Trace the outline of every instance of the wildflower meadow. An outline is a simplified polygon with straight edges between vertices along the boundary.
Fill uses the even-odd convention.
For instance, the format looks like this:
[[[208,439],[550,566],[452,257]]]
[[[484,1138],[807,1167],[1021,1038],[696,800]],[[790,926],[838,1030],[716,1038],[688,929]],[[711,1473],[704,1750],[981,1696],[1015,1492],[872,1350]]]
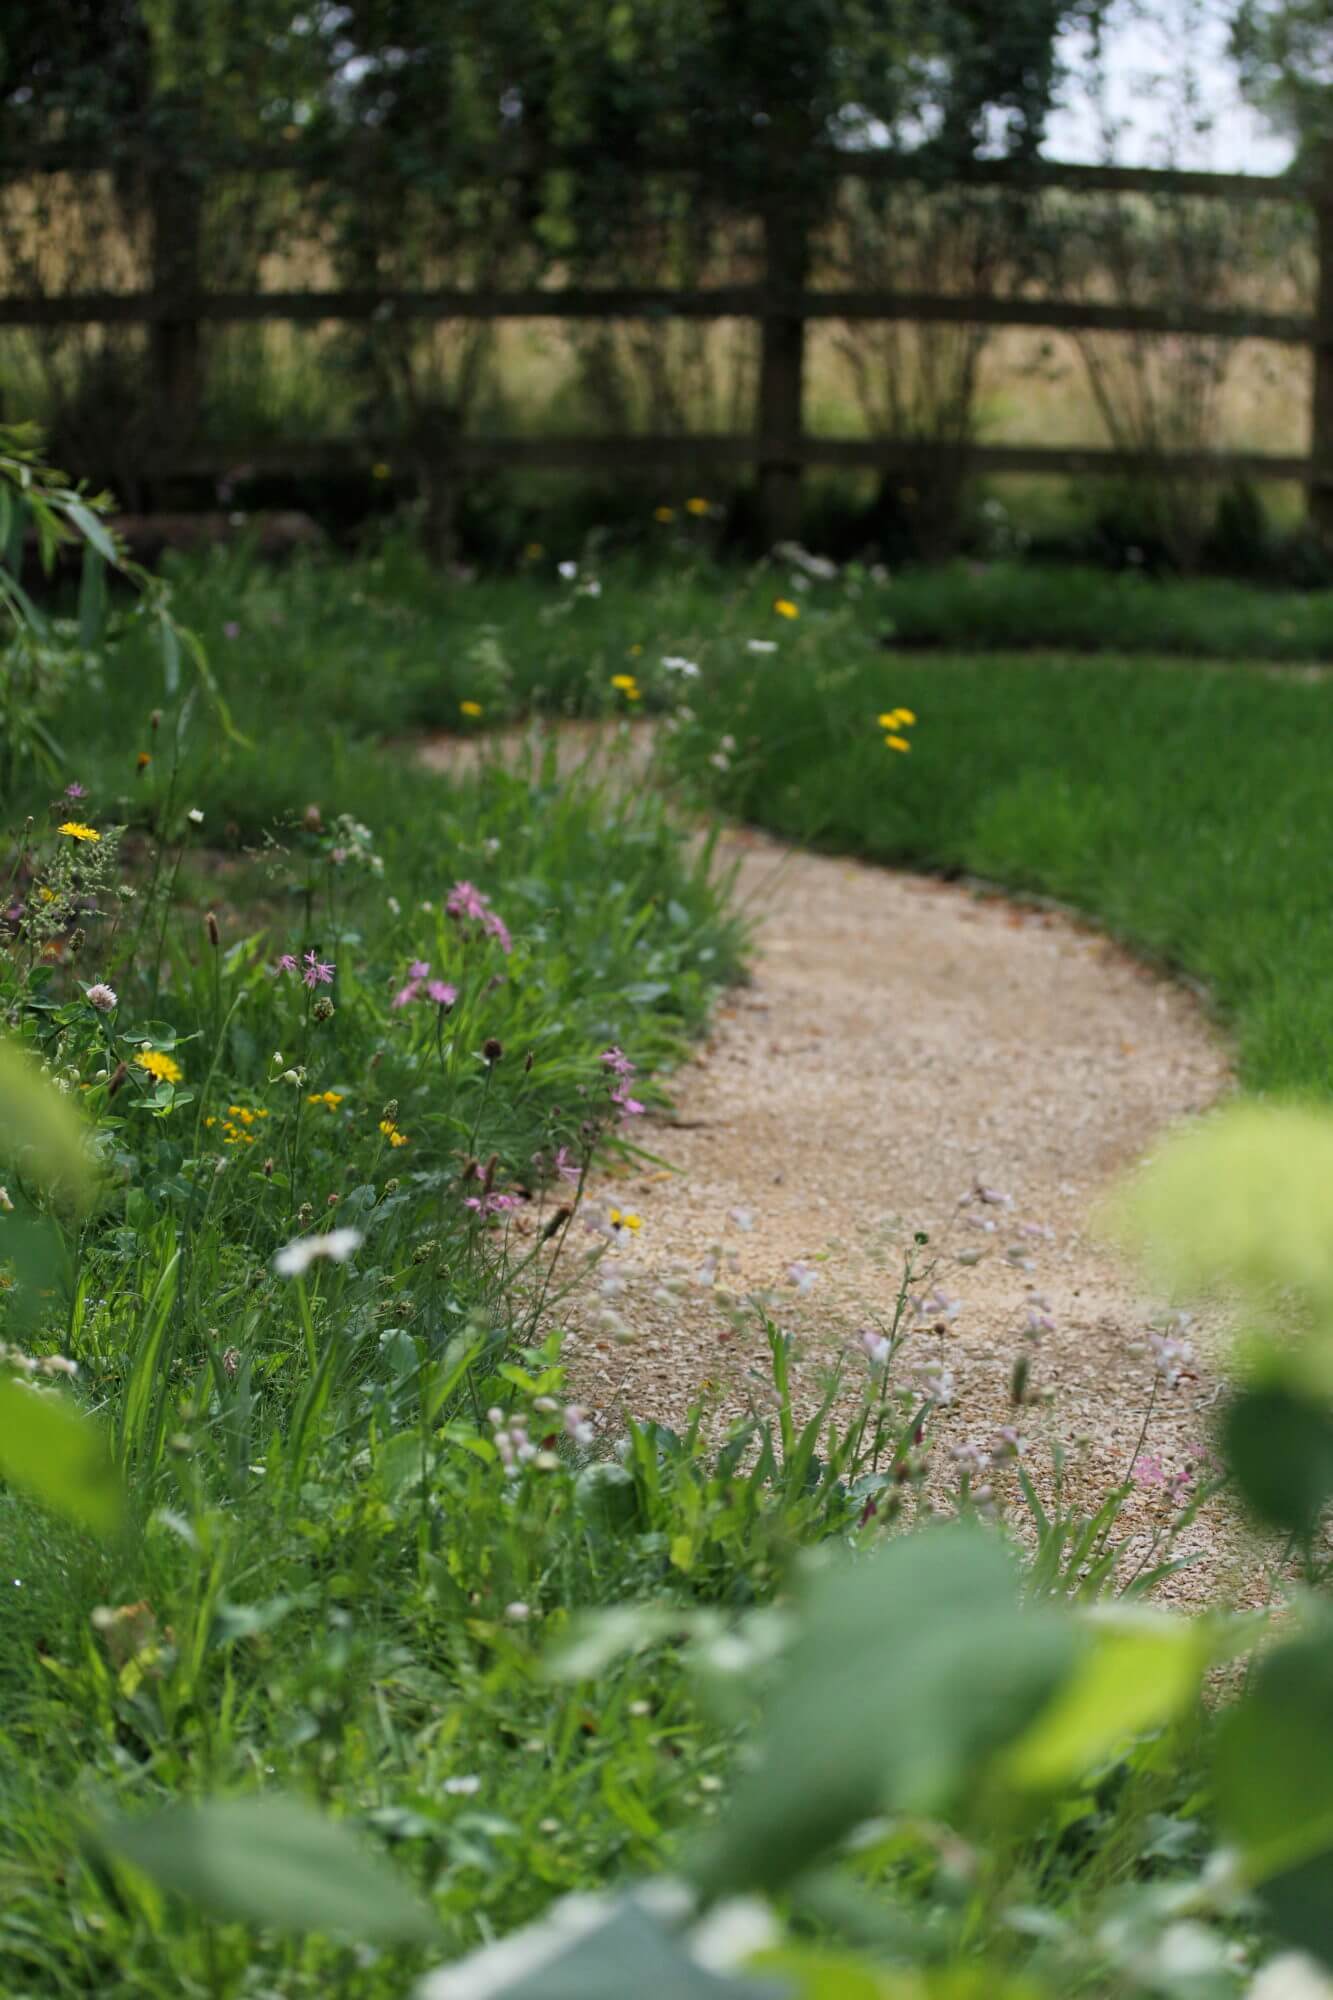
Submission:
[[[503,578],[437,577],[394,536],[358,557],[267,566],[247,547],[135,572],[95,506],[8,436],[0,492],[87,581],[38,604],[6,574],[0,1190],[1,1986],[8,1995],[407,1996],[770,1995],[909,2000],[1310,1993],[1333,1954],[1333,1649],[1326,1598],[1330,1499],[1327,1036],[1322,680],[1272,684],[1241,665],[1185,675],[1149,657],[1031,660],[895,650],[893,579],[789,548],[750,566],[722,560],[702,493],[654,503],[658,550],[538,550]],[[1127,1388],[1139,1443],[1091,1506],[1063,1479],[1061,1445],[1034,1451],[1028,1360],[1014,1364],[1006,1420],[981,1442],[945,1445],[955,1301],[929,1232],[904,1224],[860,1330],[835,1360],[805,1367],[802,1329],[821,1307],[816,1264],[793,1261],[779,1290],[730,1299],[721,1330],[745,1341],[738,1416],[705,1384],[683,1423],[602,1395],[567,1352],[578,1302],[654,1229],[626,1192],[629,1170],[668,1176],[674,1078],[745,973],[753,926],[719,839],[740,818],[809,846],[980,876],[1077,907],[1209,990],[1255,1096],[1188,1127],[1117,1198],[1111,1227],[1173,1296],[1226,1287],[1244,1310],[1197,1461],[1164,1464],[1152,1422],[1198,1367],[1185,1312],[1149,1328]],[[1205,1508],[1251,1521],[1265,1600],[1170,1606]],[[981,1184],[965,1196],[986,1228],[1007,1197]],[[1148,1553],[1125,1524],[1144,1503],[1156,1511]],[[848,1186],[839,1226],[854,1234],[866,1192]],[[716,1253],[677,1287],[717,1290]],[[1034,1294],[1026,1334],[1050,1331],[1050,1307]],[[593,732],[571,762],[556,723]],[[821,1139],[796,1128],[784,1171]]]

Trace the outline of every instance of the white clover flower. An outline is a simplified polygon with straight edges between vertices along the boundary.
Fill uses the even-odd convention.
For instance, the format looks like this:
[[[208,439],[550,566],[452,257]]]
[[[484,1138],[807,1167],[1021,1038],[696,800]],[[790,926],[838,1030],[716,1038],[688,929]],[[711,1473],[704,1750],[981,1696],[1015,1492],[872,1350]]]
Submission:
[[[301,1276],[313,1262],[321,1258],[341,1263],[346,1261],[363,1242],[361,1231],[351,1227],[343,1227],[318,1235],[296,1239],[281,1248],[274,1256],[273,1268],[281,1276]]]
[[[697,664],[684,656],[663,656],[661,664],[664,669],[679,675],[683,678],[697,678],[700,674],[701,670]]]
[[[504,1617],[508,1622],[519,1623],[526,1622],[531,1616],[531,1609],[525,1602],[515,1601],[508,1604],[505,1608]]]
[[[113,1011],[118,1003],[118,997],[114,989],[104,983],[99,982],[86,989],[86,997],[90,1005],[99,1012],[108,1013]]]
[[[578,565],[576,561],[567,560],[557,563],[558,574],[567,581],[572,581],[578,576]]]
[[[475,1775],[464,1775],[445,1779],[442,1788],[446,1795],[467,1797],[474,1796],[481,1790],[481,1779]]]
[[[201,809],[195,808],[191,808],[187,814],[187,818],[191,824],[198,826],[202,824],[204,819],[204,815]]]
[[[751,638],[746,643],[749,653],[765,655],[774,653],[779,649],[776,641],[772,640]]]

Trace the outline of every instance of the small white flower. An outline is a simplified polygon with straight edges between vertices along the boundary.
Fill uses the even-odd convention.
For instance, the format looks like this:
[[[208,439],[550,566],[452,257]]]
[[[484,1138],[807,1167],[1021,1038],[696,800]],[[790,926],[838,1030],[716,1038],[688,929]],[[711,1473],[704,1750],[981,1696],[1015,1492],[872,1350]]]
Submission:
[[[747,650],[753,654],[772,654],[778,650],[777,641],[752,638],[746,642]]]
[[[346,1261],[363,1242],[362,1232],[354,1228],[344,1227],[321,1234],[293,1240],[278,1251],[273,1258],[273,1268],[280,1276],[301,1276],[315,1260],[323,1258],[340,1263]]]
[[[697,678],[701,670],[697,664],[682,656],[664,656],[661,661],[661,665],[666,670],[677,674],[684,678]]]
[[[396,917],[401,914],[401,904],[398,898],[390,894],[386,900],[388,909]]]
[[[602,588],[599,579],[589,578],[582,582],[578,587],[580,594],[595,598],[600,596]]]
[[[465,1775],[444,1779],[443,1790],[449,1796],[474,1796],[480,1791],[481,1781],[477,1775]]]
[[[521,1601],[516,1601],[506,1605],[504,1615],[506,1621],[516,1623],[526,1622],[531,1616],[530,1606]]]
[[[578,576],[578,565],[576,561],[567,560],[557,563],[558,574],[567,581],[572,581]]]
[[[188,811],[187,816],[188,820],[193,824],[197,826],[203,823],[204,815],[201,809],[193,808]]]
[[[114,1010],[118,1003],[118,997],[114,989],[104,983],[99,982],[86,989],[86,997],[90,1005],[100,1012],[108,1013]]]

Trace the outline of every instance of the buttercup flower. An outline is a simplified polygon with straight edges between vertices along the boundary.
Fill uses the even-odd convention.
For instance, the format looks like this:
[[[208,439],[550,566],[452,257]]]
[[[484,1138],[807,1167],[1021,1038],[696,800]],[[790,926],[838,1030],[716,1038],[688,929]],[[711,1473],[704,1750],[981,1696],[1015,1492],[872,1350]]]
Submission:
[[[318,1258],[344,1263],[363,1242],[362,1232],[354,1228],[342,1227],[322,1234],[293,1240],[279,1250],[273,1258],[273,1268],[280,1276],[301,1276]]]
[[[470,719],[480,719],[483,714],[482,705],[474,700],[466,699],[459,702],[459,709],[461,714]]]
[[[610,685],[625,696],[626,700],[632,703],[641,700],[641,693],[636,679],[633,675],[621,673],[611,676]]]
[[[669,524],[674,518],[675,509],[664,504],[654,509],[654,520],[661,524]]]
[[[710,507],[709,501],[705,498],[696,496],[688,499],[685,503],[686,511],[693,516],[702,517],[708,514]]]
[[[777,615],[789,620],[799,619],[800,609],[792,600],[784,598],[779,598],[774,601],[772,608]]]
[[[57,830],[60,834],[81,842],[98,843],[102,837],[96,829],[83,823],[71,820],[61,824]]]
[[[182,1081],[184,1073],[179,1064],[168,1054],[152,1049],[143,1049],[134,1058],[135,1063],[156,1079],[174,1084]]]
[[[889,734],[884,737],[885,746],[898,753],[909,753],[911,748],[910,742],[899,734]]]

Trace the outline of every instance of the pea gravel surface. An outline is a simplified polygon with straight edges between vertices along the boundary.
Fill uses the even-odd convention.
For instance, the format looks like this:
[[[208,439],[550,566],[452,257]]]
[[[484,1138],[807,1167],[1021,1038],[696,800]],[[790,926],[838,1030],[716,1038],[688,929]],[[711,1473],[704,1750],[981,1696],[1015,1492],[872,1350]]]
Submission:
[[[765,1311],[794,1338],[797,1403],[815,1406],[831,1364],[842,1361],[849,1400],[859,1394],[868,1364],[863,1336],[891,1320],[906,1254],[918,1257],[898,1371],[933,1373],[952,1393],[935,1418],[930,1493],[947,1508],[953,1450],[973,1445],[989,1454],[1004,1430],[1017,1431],[1034,1484],[1050,1494],[1054,1452],[1064,1455],[1066,1502],[1092,1510],[1137,1461],[1140,1477],[1122,1531],[1145,1557],[1173,1505],[1169,1482],[1194,1475],[1207,1454],[1224,1336],[1208,1319],[1181,1326],[1168,1302],[1149,1297],[1096,1227],[1100,1200],[1169,1125],[1202,1113],[1231,1086],[1228,1051],[1193,994],[1155,974],[1091,926],[978,889],[795,850],[740,828],[723,836],[719,861],[737,864],[736,891],[754,925],[750,980],[719,1005],[709,1038],[669,1081],[673,1109],[635,1121],[634,1140],[663,1164],[612,1169],[589,1183],[583,1217],[565,1250],[567,1359],[574,1388],[612,1435],[627,1413],[677,1426],[701,1394],[717,1424],[767,1402]],[[1201,1558],[1164,1586],[1175,1603],[1260,1602],[1271,1590],[1267,1556],[1222,1501],[1210,1502],[1175,1549]],[[1154,1372],[1151,1333],[1190,1342],[1196,1357],[1173,1385]],[[998,1504],[1016,1506],[1012,1460],[995,1473]],[[1025,1401],[1015,1408],[1010,1385],[1020,1356],[1028,1365]],[[607,749],[641,772],[645,731],[631,749]],[[435,744],[429,761],[451,766],[457,752]]]

